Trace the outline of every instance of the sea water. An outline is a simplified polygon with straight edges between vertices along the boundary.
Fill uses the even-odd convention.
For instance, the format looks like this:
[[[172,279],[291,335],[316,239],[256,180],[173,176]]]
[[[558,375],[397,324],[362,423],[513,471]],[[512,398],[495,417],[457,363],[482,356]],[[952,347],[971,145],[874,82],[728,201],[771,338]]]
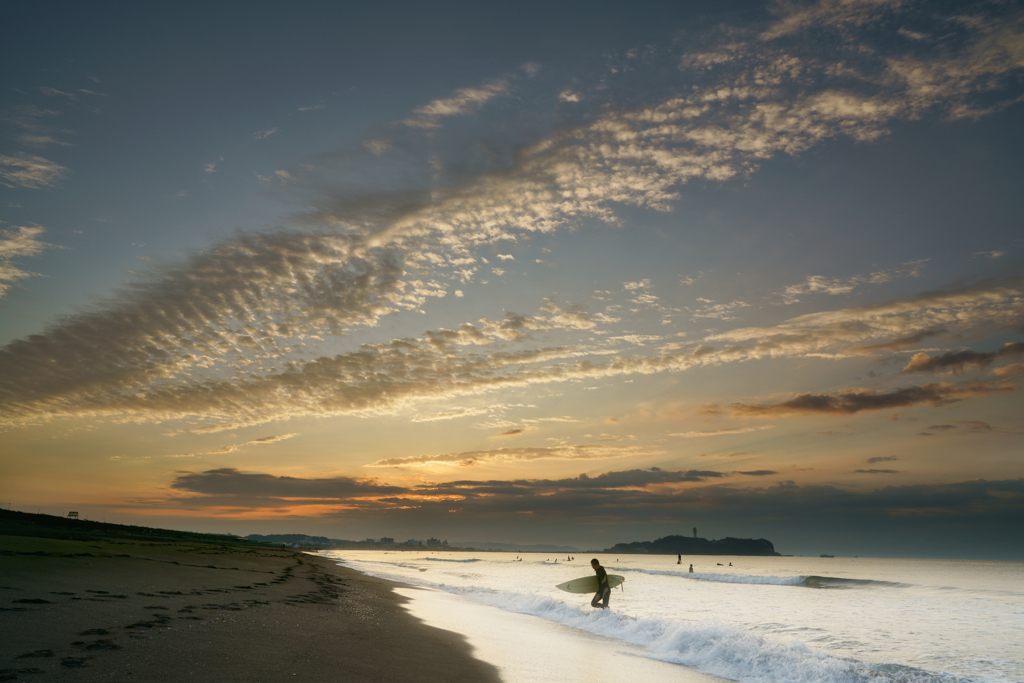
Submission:
[[[523,618],[545,620],[545,639],[563,641],[597,636],[622,646],[623,655],[636,655],[735,681],[753,682],[892,683],[1024,681],[1024,562],[909,559],[685,556],[679,565],[675,556],[596,555],[609,572],[626,578],[622,590],[613,590],[609,611],[591,608],[589,595],[568,594],[555,588],[555,584],[594,573],[588,564],[594,555],[565,556],[487,552],[409,551],[329,551],[327,555],[360,572],[434,590],[435,597],[420,606],[420,613],[445,611],[444,627],[471,635],[482,627],[479,615],[470,618],[471,605],[516,614],[516,628],[524,629]],[[501,638],[511,638],[507,626]]]

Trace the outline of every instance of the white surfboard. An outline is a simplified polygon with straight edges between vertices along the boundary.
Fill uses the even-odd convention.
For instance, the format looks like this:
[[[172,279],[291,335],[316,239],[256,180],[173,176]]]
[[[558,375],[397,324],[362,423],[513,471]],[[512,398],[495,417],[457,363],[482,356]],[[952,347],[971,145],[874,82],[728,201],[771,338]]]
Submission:
[[[597,575],[592,575],[571,580],[557,585],[556,588],[571,593],[597,593],[599,583]],[[624,577],[617,575],[608,575],[608,583],[609,587],[613,588],[620,585],[625,581]]]

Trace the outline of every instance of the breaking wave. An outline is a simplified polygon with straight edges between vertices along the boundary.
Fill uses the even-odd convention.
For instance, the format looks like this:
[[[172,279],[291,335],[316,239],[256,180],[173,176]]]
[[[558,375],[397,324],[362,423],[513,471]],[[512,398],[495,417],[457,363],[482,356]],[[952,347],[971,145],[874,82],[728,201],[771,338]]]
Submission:
[[[968,683],[967,679],[947,674],[937,674],[898,664],[872,664],[854,659],[834,656],[815,650],[798,640],[784,642],[718,622],[685,622],[653,617],[634,617],[610,611],[588,609],[535,594],[500,590],[464,584],[456,585],[417,577],[416,583],[457,595],[504,610],[534,616],[644,648],[651,658],[698,669],[706,673],[745,683]],[[882,583],[826,577],[765,577],[720,574],[711,576],[716,580],[731,580],[736,583],[775,583],[782,585],[808,585],[819,587],[824,583]],[[686,578],[709,580],[708,576],[686,574]],[[641,570],[653,574],[674,574],[666,571]],[[354,563],[364,572],[368,563]]]
[[[904,587],[910,584],[863,579],[857,579],[811,575],[807,576],[773,576],[723,573],[715,573],[642,569],[630,567],[608,567],[613,570],[655,575],[675,576],[690,580],[726,583],[795,586],[823,589],[860,588],[875,587]]]
[[[466,563],[479,562],[483,560],[477,558],[467,559],[453,559],[441,558],[426,557],[422,558],[418,558],[416,561],[448,562],[453,563]]]

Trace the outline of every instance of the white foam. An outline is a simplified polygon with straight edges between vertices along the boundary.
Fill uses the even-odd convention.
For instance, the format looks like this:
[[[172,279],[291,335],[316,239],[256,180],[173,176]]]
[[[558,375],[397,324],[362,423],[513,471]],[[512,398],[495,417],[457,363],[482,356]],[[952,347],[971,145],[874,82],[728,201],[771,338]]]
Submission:
[[[780,585],[793,586],[802,585],[808,577],[802,576],[791,576],[787,577],[739,574],[712,573],[664,570],[655,570],[630,567],[608,567],[612,570],[628,572],[634,572],[652,575],[658,575],[673,576],[693,580],[731,583]]]
[[[633,617],[608,610],[593,610],[535,593],[509,591],[467,584],[455,585],[431,579],[424,575],[415,577],[414,583],[462,596],[476,602],[512,612],[534,616],[643,648],[650,657],[666,662],[688,666],[710,674],[746,683],[951,683],[967,680],[954,676],[932,674],[916,668],[893,665],[878,666],[853,659],[837,657],[815,650],[800,640],[780,641],[714,621],[691,622],[653,617]],[[736,583],[772,583],[771,579],[801,581],[806,577],[770,577],[739,575],[711,575],[717,577],[732,577]],[[382,577],[410,581],[408,576],[389,574],[381,562],[372,570],[361,562],[351,562],[354,567]],[[645,573],[674,574],[666,571],[641,570]],[[746,581],[742,579],[768,579],[759,581]],[[632,568],[621,571],[638,571]]]
[[[457,563],[466,563],[478,562],[483,561],[477,558],[467,559],[455,559],[443,558],[426,557],[422,558],[418,558],[416,561],[448,562]]]

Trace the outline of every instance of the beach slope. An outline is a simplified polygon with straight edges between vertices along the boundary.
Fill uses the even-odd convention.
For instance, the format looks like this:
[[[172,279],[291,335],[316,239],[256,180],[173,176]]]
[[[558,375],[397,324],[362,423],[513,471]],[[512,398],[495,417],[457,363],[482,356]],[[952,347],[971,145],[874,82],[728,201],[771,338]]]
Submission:
[[[482,682],[499,680],[493,667],[474,658],[463,636],[423,624],[400,606],[403,599],[390,589],[394,585],[340,567],[327,559],[286,549],[248,544],[120,538],[113,534],[83,539],[4,535],[0,531],[0,681],[20,680],[129,681],[325,681]]]

